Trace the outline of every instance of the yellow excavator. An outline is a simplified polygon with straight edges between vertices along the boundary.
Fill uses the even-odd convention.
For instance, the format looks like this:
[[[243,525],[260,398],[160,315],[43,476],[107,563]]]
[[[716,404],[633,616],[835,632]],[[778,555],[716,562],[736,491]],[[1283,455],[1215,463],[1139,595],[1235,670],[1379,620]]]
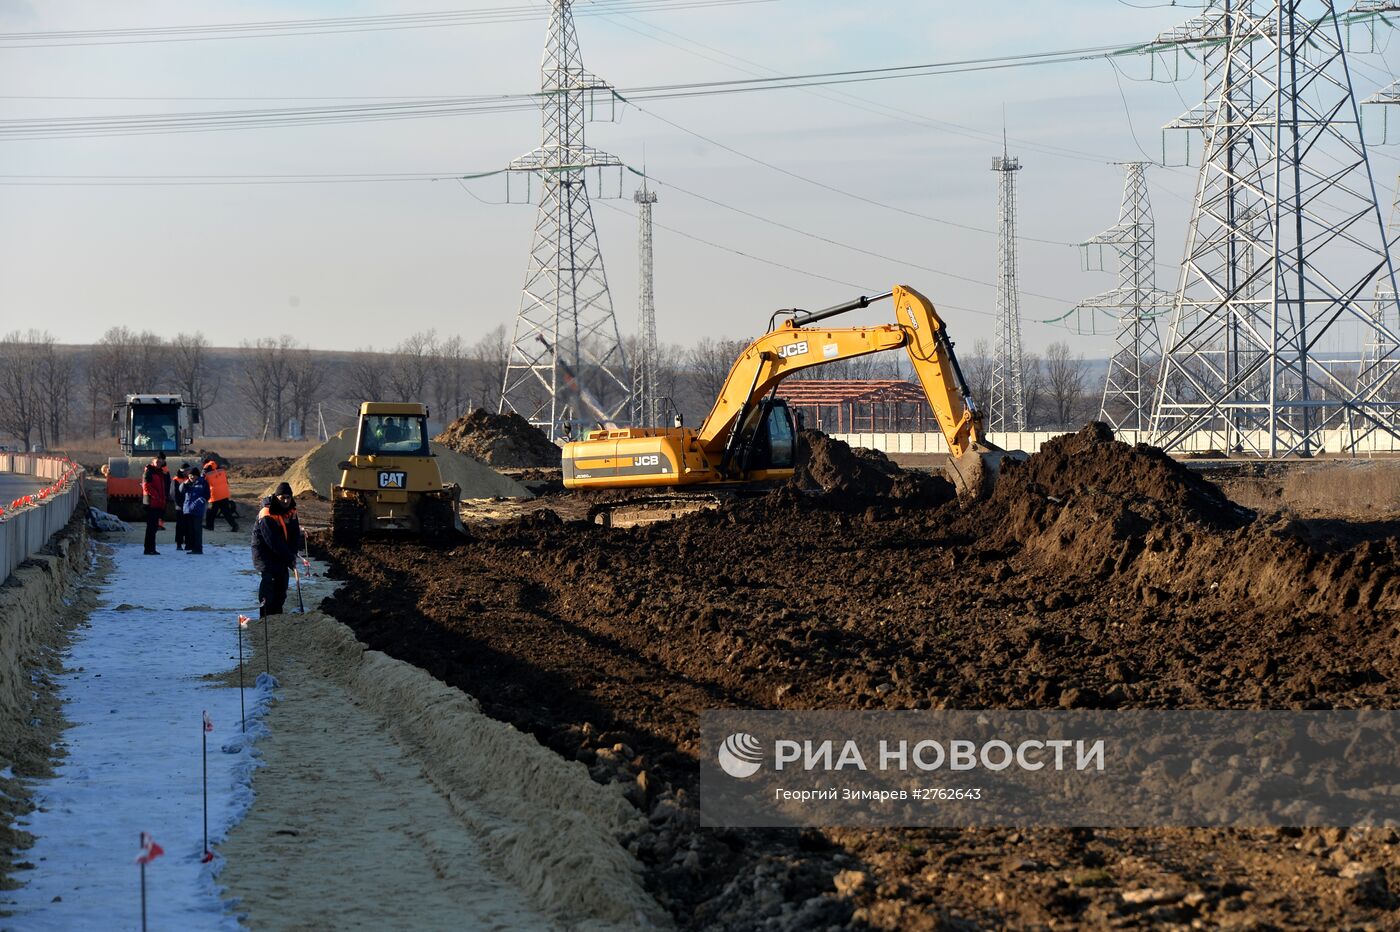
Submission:
[[[884,295],[865,297],[819,311],[792,310],[788,319],[751,343],[735,362],[711,411],[698,430],[684,427],[593,430],[582,440],[563,445],[564,486],[579,489],[611,489],[645,487],[712,487],[739,486],[789,478],[794,472],[796,430],[791,411],[775,391],[783,379],[799,370],[902,347],[907,351],[951,452],[950,473],[961,498],[978,499],[990,493],[1004,457],[1022,455],[1007,452],[984,439],[982,416],[971,397],[943,322],[930,301],[912,288],[900,284]],[[893,298],[896,322],[867,327],[827,328],[814,324],[887,298]]]

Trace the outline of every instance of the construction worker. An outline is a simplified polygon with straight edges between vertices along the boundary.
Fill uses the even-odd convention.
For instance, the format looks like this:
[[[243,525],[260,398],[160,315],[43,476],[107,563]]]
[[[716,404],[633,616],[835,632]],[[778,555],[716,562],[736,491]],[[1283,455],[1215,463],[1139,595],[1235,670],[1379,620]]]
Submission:
[[[209,484],[196,468],[192,467],[185,488],[182,517],[185,519],[188,538],[185,552],[191,554],[203,554],[202,544],[204,528],[204,518],[210,492]]]
[[[193,468],[190,463],[183,463],[172,479],[172,498],[176,512],[175,539],[177,550],[183,550],[188,536],[188,521],[183,507],[185,500],[185,488]]]
[[[204,529],[212,531],[217,518],[221,516],[227,520],[231,531],[237,532],[238,528],[235,505],[232,499],[226,470],[215,460],[211,458],[204,463],[204,478],[209,487],[209,508],[204,518]]]
[[[281,614],[286,597],[290,572],[295,566],[297,552],[303,547],[302,534],[296,516],[293,496],[289,483],[282,482],[276,488],[273,495],[263,500],[252,535],[252,555],[254,566],[261,575],[259,589],[260,617]]]
[[[146,520],[146,528],[144,546],[144,555],[160,555],[155,548],[156,533],[163,525],[163,515],[168,502],[170,477],[166,465],[166,457],[164,452],[158,452],[144,470],[142,482],[142,497]]]

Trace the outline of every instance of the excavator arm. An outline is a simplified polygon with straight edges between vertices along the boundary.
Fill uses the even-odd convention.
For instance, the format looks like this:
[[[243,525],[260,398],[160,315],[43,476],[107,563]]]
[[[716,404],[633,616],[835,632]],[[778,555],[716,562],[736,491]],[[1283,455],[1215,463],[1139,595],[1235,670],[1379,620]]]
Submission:
[[[954,456],[960,457],[984,441],[980,414],[972,400],[943,323],[929,299],[907,286],[895,286],[889,294],[854,301],[818,312],[798,311],[780,326],[754,341],[735,361],[713,407],[696,436],[701,447],[709,452],[721,451],[758,401],[789,375],[807,368],[904,347]],[[896,323],[856,328],[819,328],[811,324],[867,305],[892,296],[896,310]]]
[[[698,430],[681,427],[604,429],[589,433],[585,440],[565,444],[563,460],[564,484],[570,488],[618,488],[741,483],[791,475],[791,420],[782,427],[783,438],[774,439],[768,395],[788,376],[808,368],[904,347],[950,448],[952,477],[962,496],[977,498],[989,493],[1005,452],[984,440],[981,415],[971,397],[943,323],[930,301],[912,288],[896,285],[890,292],[817,311],[789,310],[790,318],[752,342],[735,361],[709,414]],[[887,298],[894,298],[895,322],[873,326],[836,329],[819,325],[825,320]]]

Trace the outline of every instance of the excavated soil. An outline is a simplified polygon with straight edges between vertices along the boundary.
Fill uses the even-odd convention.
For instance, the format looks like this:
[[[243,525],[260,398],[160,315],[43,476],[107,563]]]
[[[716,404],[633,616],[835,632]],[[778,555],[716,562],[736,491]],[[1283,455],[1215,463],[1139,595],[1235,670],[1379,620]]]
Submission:
[[[279,477],[296,462],[296,458],[288,456],[274,456],[276,457],[242,458],[231,461],[228,467],[228,473],[231,478],[256,478]]]
[[[854,505],[886,501],[935,505],[954,500],[956,494],[952,483],[941,477],[901,470],[883,452],[855,448],[815,430],[803,431],[799,439],[795,472],[789,484],[794,490],[826,493],[832,500],[841,499]]]
[[[496,467],[533,468],[558,468],[561,463],[561,450],[542,432],[516,413],[492,414],[482,409],[477,409],[446,426],[434,441],[460,453],[465,453]]]
[[[1400,879],[1400,836],[1389,830],[707,830],[696,826],[698,711],[709,708],[1394,708],[1400,699],[1400,524],[1256,515],[1231,503],[1217,488],[1151,448],[1126,446],[1093,425],[1006,469],[993,499],[971,507],[875,495],[820,480],[828,460],[855,454],[814,441],[815,460],[793,486],[668,523],[625,529],[563,521],[546,507],[510,523],[473,529],[469,540],[447,554],[402,545],[328,551],[345,584],[325,606],[371,647],[404,659],[478,698],[485,712],[530,732],[563,756],[584,761],[599,782],[621,781],[651,826],[629,838],[657,899],[687,928],[1147,926],[1378,927],[1400,924],[1390,885]],[[892,474],[877,459],[858,457],[888,479]]]

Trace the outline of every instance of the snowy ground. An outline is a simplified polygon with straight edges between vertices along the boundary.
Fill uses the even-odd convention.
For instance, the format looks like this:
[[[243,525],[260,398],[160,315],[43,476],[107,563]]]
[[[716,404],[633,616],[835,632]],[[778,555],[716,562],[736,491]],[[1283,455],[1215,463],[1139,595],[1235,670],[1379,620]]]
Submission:
[[[204,677],[237,667],[237,614],[256,615],[256,585],[243,535],[231,538],[227,547],[206,542],[204,555],[192,556],[176,550],[166,534],[161,556],[143,556],[140,543],[120,542],[112,547],[114,566],[103,588],[100,606],[76,635],[59,688],[70,727],[62,739],[67,751],[54,776],[33,785],[38,810],[19,823],[39,839],[25,857],[35,869],[16,875],[24,887],[0,895],[11,916],[0,920],[0,928],[20,930],[127,929],[140,928],[138,868],[134,862],[141,831],[148,831],[167,853],[147,868],[149,928],[191,930],[237,927],[225,912],[213,874],[219,863],[202,864],[201,718],[206,709],[215,724],[208,741],[210,845],[215,847],[250,804],[249,776],[257,760],[241,736],[239,690]],[[255,670],[249,671],[246,699],[251,732],[254,712],[266,703],[267,689],[251,689]]]

